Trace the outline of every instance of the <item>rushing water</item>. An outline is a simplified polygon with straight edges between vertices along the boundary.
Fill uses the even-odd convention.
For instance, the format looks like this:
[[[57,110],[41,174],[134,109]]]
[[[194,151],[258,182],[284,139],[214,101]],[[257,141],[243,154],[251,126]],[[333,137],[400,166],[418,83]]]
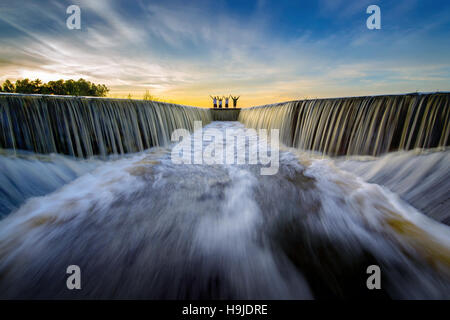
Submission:
[[[450,226],[450,150],[430,149],[432,150],[414,150],[391,153],[378,158],[367,158],[355,157],[344,160],[338,160],[337,164],[340,168],[354,173],[371,183],[375,183],[386,187],[397,194],[403,199],[429,216]]]
[[[260,299],[353,297],[358,298],[450,298],[450,228],[428,217],[418,210],[429,211],[438,217],[435,201],[417,200],[441,183],[448,174],[449,150],[436,150],[417,156],[402,150],[380,158],[332,159],[285,148],[280,154],[280,166],[277,175],[260,176],[260,165],[200,165],[174,164],[171,160],[172,146],[156,147],[122,159],[84,163],[63,181],[68,183],[44,196],[31,198],[17,210],[0,221],[0,298],[250,298]],[[12,173],[22,171],[21,166],[48,176],[51,182],[59,174],[50,166],[60,167],[65,158],[54,157],[45,161],[24,159],[12,162],[6,157],[0,160],[7,165],[10,176],[1,179],[23,180]],[[72,264],[80,266],[82,273],[82,290],[67,291],[65,269]],[[382,273],[382,289],[371,291],[366,288],[367,267],[374,264],[379,265]],[[244,129],[240,122],[213,122],[206,127],[222,131],[234,128]],[[247,142],[237,140],[237,150],[248,153]],[[421,167],[421,173],[410,177],[406,171]],[[45,188],[47,182],[34,180],[34,188]],[[448,199],[441,201],[448,212]],[[62,166],[73,168],[74,164],[65,162]],[[423,180],[426,186],[420,188],[418,180]]]
[[[194,122],[198,120],[206,124],[212,120],[209,110],[205,109],[159,102],[122,99],[114,99],[33,95],[0,94],[0,148],[25,150],[41,153],[60,153],[80,157],[91,157],[95,155],[123,154],[142,151],[151,147],[166,145],[170,142],[170,135],[176,128],[185,128],[192,131]]]
[[[86,173],[91,171],[103,162],[99,160],[78,160],[73,158],[55,154],[47,155],[43,155],[26,152],[12,152],[4,151],[0,156],[0,218],[5,215],[16,209],[26,200],[31,197],[44,195],[54,191],[65,184]]]
[[[371,155],[375,156],[397,150],[408,150],[418,148],[444,147],[450,144],[450,93],[437,93],[433,94],[418,94],[327,99],[318,99],[297,101],[244,109],[240,113],[239,120],[251,128],[277,128],[281,130],[281,138],[284,144],[302,150],[311,150],[330,155]]]
[[[6,94],[0,94],[0,148],[25,150],[41,153],[60,153],[80,157],[139,152],[154,146],[166,146],[170,141],[170,136],[174,129],[185,128],[192,131],[194,121],[199,120],[206,124],[214,120],[236,120],[239,116],[239,121],[252,128],[276,128],[281,130],[281,141],[286,145],[302,150],[313,150],[329,155],[380,155],[391,151],[448,146],[450,142],[450,93],[433,93],[328,99],[303,100],[238,110],[231,109],[213,110],[149,101],[115,99]]]

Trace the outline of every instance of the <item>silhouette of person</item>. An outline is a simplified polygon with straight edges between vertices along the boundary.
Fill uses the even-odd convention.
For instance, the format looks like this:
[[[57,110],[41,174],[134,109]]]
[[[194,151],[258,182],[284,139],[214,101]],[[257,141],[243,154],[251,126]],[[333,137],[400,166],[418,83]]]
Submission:
[[[224,97],[225,101],[225,108],[228,108],[229,106],[229,96],[225,96],[227,97]]]
[[[231,99],[232,97],[233,103],[233,107],[236,108],[237,106],[237,102],[240,97],[241,96],[234,97],[230,95]]]
[[[222,108],[222,105],[223,97],[220,97],[218,98],[219,102],[219,108]]]
[[[217,97],[213,97],[210,95],[211,99],[212,97],[213,102],[213,108],[217,108]]]

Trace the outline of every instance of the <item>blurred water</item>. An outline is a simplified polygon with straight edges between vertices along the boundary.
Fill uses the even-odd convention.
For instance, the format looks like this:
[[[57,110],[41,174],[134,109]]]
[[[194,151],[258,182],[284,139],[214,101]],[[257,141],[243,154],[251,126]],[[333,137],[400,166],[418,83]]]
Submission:
[[[152,299],[205,298],[259,299],[359,298],[450,298],[450,232],[449,227],[427,217],[386,187],[366,182],[378,175],[363,176],[361,159],[355,160],[354,173],[349,172],[353,162],[317,158],[311,155],[285,150],[280,153],[280,168],[276,175],[260,176],[261,165],[176,165],[171,163],[169,147],[152,149],[126,158],[102,163],[94,169],[47,195],[30,199],[16,211],[0,221],[0,298],[148,298]],[[66,267],[72,264],[80,266],[82,273],[82,291],[71,291],[66,288]],[[373,264],[379,265],[382,273],[382,290],[369,291],[366,286],[366,268]],[[437,153],[445,164],[430,167],[426,177],[448,175],[448,152]],[[245,127],[237,122],[213,122],[206,127],[220,130]],[[243,143],[238,141],[237,150],[247,149],[248,141]],[[395,181],[386,184],[394,192]]]
[[[276,128],[281,130],[280,138],[285,145],[302,150],[312,150],[320,153],[334,156],[341,155],[368,155],[377,156],[393,151],[421,148],[444,147],[450,144],[450,93],[439,93],[421,94],[390,95],[300,100],[242,109],[239,116],[239,121],[252,128]]]
[[[366,181],[385,186],[418,209],[429,216],[450,226],[450,150],[442,150],[436,149],[424,150],[420,150],[403,151],[391,153],[378,158],[364,159],[360,157],[356,157],[342,161],[338,161],[338,166],[343,169],[354,173],[361,177]]]
[[[10,152],[4,150],[0,156],[0,218],[5,215],[16,209],[27,199],[31,197],[44,195],[54,191],[65,184],[86,173],[92,170],[102,162],[98,160],[78,160],[73,158],[55,154],[45,155],[40,155],[22,151]]]
[[[29,95],[5,93],[0,93],[0,149],[26,150],[43,154],[54,153],[65,154],[81,158],[89,158],[95,155],[104,156],[139,152],[152,147],[166,145],[170,142],[170,135],[176,128],[185,128],[192,131],[194,122],[198,120],[206,124],[212,121],[211,112],[207,109],[153,101],[88,97],[41,95]]]

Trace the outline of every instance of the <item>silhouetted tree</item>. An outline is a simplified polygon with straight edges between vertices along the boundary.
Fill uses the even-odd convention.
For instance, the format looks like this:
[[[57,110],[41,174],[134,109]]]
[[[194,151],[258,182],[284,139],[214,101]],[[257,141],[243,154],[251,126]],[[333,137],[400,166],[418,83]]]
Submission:
[[[60,80],[56,81],[51,81],[46,84],[46,88],[47,94],[63,95],[67,95],[70,93],[67,93],[65,88],[64,81],[65,80]]]
[[[33,94],[37,94],[41,93],[42,80],[38,79],[31,81],[27,78],[22,80],[17,80],[15,84],[15,92],[18,93]]]
[[[3,92],[7,92],[11,93],[15,92],[15,85],[8,80],[7,80],[3,83],[2,90]]]
[[[26,78],[26,79],[16,81],[15,85],[8,80],[6,80],[1,88],[5,92],[10,92],[30,94],[45,94],[64,95],[87,96],[95,96],[102,97],[106,96],[109,91],[109,88],[103,84],[96,84],[81,78],[76,81],[71,79],[64,81],[65,80],[51,81],[45,84],[39,79],[32,81]]]

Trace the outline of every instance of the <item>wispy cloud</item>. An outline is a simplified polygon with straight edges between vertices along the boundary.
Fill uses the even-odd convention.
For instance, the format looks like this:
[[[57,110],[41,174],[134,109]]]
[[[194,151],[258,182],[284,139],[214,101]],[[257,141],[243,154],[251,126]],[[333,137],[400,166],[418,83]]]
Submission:
[[[267,1],[255,2],[251,8],[231,8],[227,1],[202,1],[191,3],[175,1],[139,1],[132,4],[119,1],[77,1],[82,9],[82,31],[70,31],[65,26],[67,1],[16,2],[11,5],[1,4],[0,19],[0,53],[0,80],[28,77],[39,77],[45,81],[57,78],[74,78],[81,77],[106,84],[112,88],[112,94],[125,96],[130,92],[136,96],[149,89],[155,94],[175,101],[209,106],[208,95],[234,93],[241,95],[243,104],[252,105],[311,96],[337,96],[422,90],[448,90],[450,86],[450,65],[447,54],[450,44],[441,37],[449,34],[449,7],[432,10],[424,16],[417,27],[402,24],[401,11],[406,9],[404,0],[395,2],[382,15],[386,24],[378,33],[365,29],[365,4],[359,1],[320,1],[317,12],[310,12],[321,19],[328,14],[331,21],[326,25],[314,26],[303,24],[301,19],[284,20],[274,13],[274,3]],[[408,8],[417,14],[414,1]]]

